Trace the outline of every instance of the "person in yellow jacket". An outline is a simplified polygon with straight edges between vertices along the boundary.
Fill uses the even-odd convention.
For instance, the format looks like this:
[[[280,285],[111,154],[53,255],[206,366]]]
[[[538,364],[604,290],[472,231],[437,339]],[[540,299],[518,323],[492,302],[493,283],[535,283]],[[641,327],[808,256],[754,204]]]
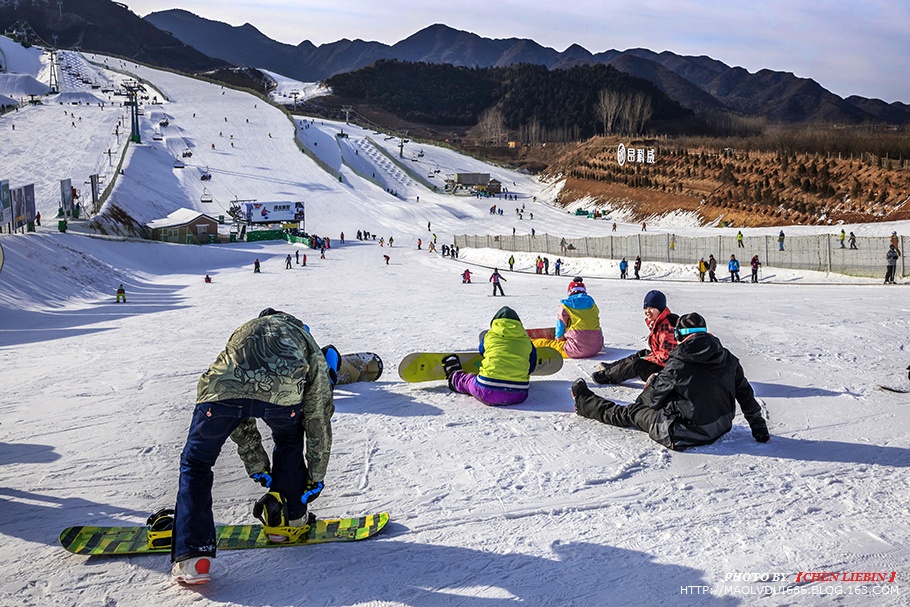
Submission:
[[[477,374],[463,371],[457,355],[451,354],[442,359],[449,387],[454,392],[473,395],[476,399],[487,405],[496,406],[517,404],[525,401],[528,395],[530,374],[536,366],[537,353],[516,312],[508,306],[504,306],[494,316],[489,330],[485,332],[479,351],[484,356]]]

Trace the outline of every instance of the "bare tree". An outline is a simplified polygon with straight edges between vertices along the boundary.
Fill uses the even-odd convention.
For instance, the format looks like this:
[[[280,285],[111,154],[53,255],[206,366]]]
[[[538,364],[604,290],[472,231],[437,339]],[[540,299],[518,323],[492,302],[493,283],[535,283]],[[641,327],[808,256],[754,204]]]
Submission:
[[[652,104],[650,96],[640,92],[637,92],[629,94],[623,95],[619,120],[622,131],[632,135],[639,134],[643,129],[644,125],[653,113]]]
[[[535,116],[531,121],[531,122],[521,127],[521,133],[523,142],[530,144],[540,143],[543,133],[542,125],[540,123],[539,119]]]
[[[478,124],[478,128],[482,138],[486,142],[496,145],[500,145],[504,139],[506,130],[504,117],[501,110],[496,107],[490,107],[481,114]]]
[[[598,101],[595,108],[601,122],[604,126],[604,131],[605,135],[612,134],[616,128],[617,119],[620,113],[622,102],[621,95],[618,91],[607,89],[602,89],[599,94]]]

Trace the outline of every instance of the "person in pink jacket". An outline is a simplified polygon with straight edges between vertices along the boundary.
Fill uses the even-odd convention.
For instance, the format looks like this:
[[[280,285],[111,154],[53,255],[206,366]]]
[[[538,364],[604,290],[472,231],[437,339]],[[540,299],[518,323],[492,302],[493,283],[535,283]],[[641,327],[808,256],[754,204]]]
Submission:
[[[555,328],[555,339],[536,339],[532,341],[536,347],[551,347],[558,350],[564,358],[586,358],[598,354],[603,347],[604,342],[599,320],[599,309],[591,296],[587,294],[585,285],[582,277],[575,277],[568,287],[568,297],[561,300]]]

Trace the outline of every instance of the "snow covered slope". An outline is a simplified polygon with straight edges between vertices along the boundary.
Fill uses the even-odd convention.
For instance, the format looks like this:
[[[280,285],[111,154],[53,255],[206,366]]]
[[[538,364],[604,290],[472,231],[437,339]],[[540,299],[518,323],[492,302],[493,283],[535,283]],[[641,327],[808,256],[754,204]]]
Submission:
[[[658,263],[643,281],[615,281],[611,261],[573,260],[567,274],[583,273],[601,312],[607,347],[595,360],[569,360],[557,375],[534,380],[528,402],[499,410],[449,392],[444,383],[405,384],[396,377],[397,362],[410,351],[470,349],[501,304],[513,306],[528,327],[550,326],[569,278],[506,272],[505,299],[491,298],[487,268],[506,265],[502,251],[464,251],[457,262],[416,248],[417,237],[449,242],[455,233],[500,233],[513,228],[574,235],[597,234],[609,223],[580,220],[546,205],[546,184],[435,147],[406,143],[404,163],[450,171],[484,170],[513,185],[512,217],[489,215],[491,201],[441,195],[403,177],[376,144],[397,155],[396,141],[354,127],[287,115],[250,95],[111,59],[108,72],[128,71],[144,78],[162,95],[142,116],[143,145],[131,145],[110,201],[145,222],[184,207],[216,213],[235,198],[306,200],[309,229],[334,240],[325,260],[307,248],[308,264],[284,270],[284,257],[298,248],[279,242],[189,246],[82,237],[78,221],[66,235],[54,230],[57,179],[82,180],[106,158],[118,112],[83,105],[31,107],[0,117],[0,151],[1,177],[41,184],[39,207],[47,219],[36,234],[0,235],[6,261],[0,274],[0,502],[3,506],[0,605],[259,605],[358,606],[511,605],[906,605],[910,526],[907,517],[910,428],[906,395],[880,392],[877,383],[907,383],[906,339],[910,326],[905,288],[852,281],[785,284],[703,284]],[[197,592],[172,585],[166,556],[90,560],[65,553],[56,540],[61,528],[78,524],[142,523],[151,511],[173,504],[182,448],[199,378],[234,328],[268,306],[286,310],[307,321],[317,340],[346,352],[375,351],[387,368],[379,383],[347,385],[336,392],[335,442],[325,490],[312,509],[324,516],[389,510],[393,521],[380,536],[360,543],[218,555],[213,583]],[[569,390],[572,380],[644,346],[643,295],[653,288],[664,290],[675,313],[697,311],[741,361],[768,413],[772,442],[755,444],[741,415],[730,433],[713,445],[678,454],[657,446],[642,432],[607,427],[574,415]],[[240,461],[228,446],[217,463],[214,514],[217,522],[248,522],[262,488],[245,477]],[[893,572],[896,582],[863,584],[797,579],[799,572]],[[595,388],[617,402],[631,403],[641,385]],[[396,239],[393,249],[353,239],[358,228]],[[297,149],[294,133],[327,165],[341,173],[340,181]],[[400,179],[396,196],[372,180],[373,169],[382,180]],[[524,203],[535,219],[516,220],[513,208]],[[173,169],[173,158],[191,149],[185,169]],[[475,269],[476,284],[461,285],[464,268]],[[128,304],[113,303],[119,283],[124,283]],[[778,574],[776,583],[738,582]],[[160,142],[152,138],[155,126],[167,118]],[[908,226],[864,226],[879,233]],[[262,274],[252,274],[253,259],[262,261]],[[205,187],[217,202],[200,202]],[[517,256],[525,269],[534,252]],[[206,167],[214,178],[198,180]]]

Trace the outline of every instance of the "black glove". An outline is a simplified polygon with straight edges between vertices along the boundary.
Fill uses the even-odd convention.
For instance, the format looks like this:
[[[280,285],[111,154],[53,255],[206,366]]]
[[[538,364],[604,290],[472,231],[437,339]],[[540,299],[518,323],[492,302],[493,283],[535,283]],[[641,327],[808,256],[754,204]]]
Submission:
[[[651,353],[650,349],[646,349],[639,350],[636,354],[638,358],[643,358],[650,354]]]
[[[757,442],[764,443],[768,442],[770,440],[770,436],[767,430],[753,430],[752,433],[753,437]]]
[[[306,486],[306,490],[301,497],[301,501],[305,504],[308,504],[316,499],[320,494],[324,487],[323,481],[317,482],[308,479]]]
[[[252,474],[251,473],[250,478],[257,482],[262,486],[266,488],[270,487],[272,480],[269,470],[266,469],[261,472]]]

